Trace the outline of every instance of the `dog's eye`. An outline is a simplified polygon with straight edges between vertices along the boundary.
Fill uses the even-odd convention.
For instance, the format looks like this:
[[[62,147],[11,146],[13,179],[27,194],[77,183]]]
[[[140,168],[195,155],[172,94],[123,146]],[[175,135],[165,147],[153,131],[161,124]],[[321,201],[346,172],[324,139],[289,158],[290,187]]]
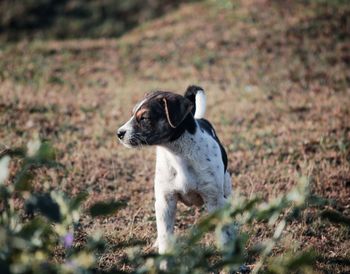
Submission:
[[[147,115],[143,115],[141,116],[139,121],[141,122],[142,121],[147,121],[151,118]]]

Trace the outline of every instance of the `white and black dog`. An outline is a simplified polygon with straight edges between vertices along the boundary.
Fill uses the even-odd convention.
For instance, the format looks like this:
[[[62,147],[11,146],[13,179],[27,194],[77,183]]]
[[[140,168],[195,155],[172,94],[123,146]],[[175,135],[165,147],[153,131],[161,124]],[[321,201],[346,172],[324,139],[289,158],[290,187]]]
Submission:
[[[231,178],[227,168],[227,155],[212,126],[207,120],[203,118],[206,106],[206,98],[203,89],[197,86],[189,86],[186,91],[184,96],[170,92],[158,91],[148,95],[134,107],[132,116],[117,132],[118,139],[127,147],[137,147],[147,145],[155,145],[157,150],[155,180],[155,205],[158,237],[156,244],[161,254],[166,252],[170,246],[170,240],[173,233],[177,200],[189,206],[193,205],[200,206],[204,204],[209,212],[222,207],[226,202],[232,191]],[[225,228],[222,234],[222,244],[227,243],[233,235],[230,228]]]

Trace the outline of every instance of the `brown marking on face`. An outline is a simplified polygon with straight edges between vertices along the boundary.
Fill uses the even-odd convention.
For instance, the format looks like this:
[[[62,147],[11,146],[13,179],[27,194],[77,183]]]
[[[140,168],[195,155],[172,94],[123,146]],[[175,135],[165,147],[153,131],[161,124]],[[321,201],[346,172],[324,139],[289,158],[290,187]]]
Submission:
[[[138,121],[141,120],[142,116],[144,113],[149,111],[149,109],[145,107],[143,107],[137,111],[135,115],[135,116]]]

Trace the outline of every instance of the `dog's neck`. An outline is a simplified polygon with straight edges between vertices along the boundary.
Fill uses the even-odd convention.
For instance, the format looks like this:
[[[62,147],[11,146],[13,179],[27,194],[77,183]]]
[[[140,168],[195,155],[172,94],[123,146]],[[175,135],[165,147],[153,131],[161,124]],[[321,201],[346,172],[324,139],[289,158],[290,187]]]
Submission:
[[[198,125],[194,118],[193,118],[192,114],[189,114],[181,124],[176,129],[169,142],[166,143],[161,145],[163,147],[167,148],[167,149],[175,154],[180,155],[186,154],[186,151],[189,151],[193,145],[195,141],[194,140],[196,132]]]
[[[193,134],[197,131],[196,130],[197,125],[195,120],[191,113],[189,113],[186,117],[176,129],[175,128],[169,140],[170,144],[171,143],[176,141],[187,132],[191,134]]]

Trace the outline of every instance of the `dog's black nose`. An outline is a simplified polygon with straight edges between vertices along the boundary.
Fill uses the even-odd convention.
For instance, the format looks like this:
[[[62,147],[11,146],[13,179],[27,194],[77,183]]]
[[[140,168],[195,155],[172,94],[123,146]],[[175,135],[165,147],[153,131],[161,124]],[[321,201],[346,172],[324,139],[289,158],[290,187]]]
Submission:
[[[121,129],[120,129],[117,131],[117,135],[120,140],[122,140],[124,138],[126,131]]]

